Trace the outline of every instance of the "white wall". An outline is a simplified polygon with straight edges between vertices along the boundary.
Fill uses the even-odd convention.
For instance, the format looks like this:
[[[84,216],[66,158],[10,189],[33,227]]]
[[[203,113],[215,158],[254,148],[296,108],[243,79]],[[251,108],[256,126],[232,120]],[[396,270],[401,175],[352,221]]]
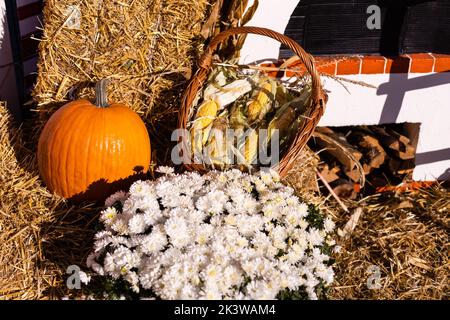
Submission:
[[[281,33],[283,33],[289,21],[290,16],[300,1],[298,0],[259,0],[259,6],[251,20],[247,24],[247,26],[254,26],[265,27]],[[241,63],[250,63],[255,61],[259,61],[273,59],[277,59],[279,54],[280,43],[275,40],[266,37],[254,35],[248,35],[241,51]],[[254,3],[254,0],[249,0],[248,7]]]

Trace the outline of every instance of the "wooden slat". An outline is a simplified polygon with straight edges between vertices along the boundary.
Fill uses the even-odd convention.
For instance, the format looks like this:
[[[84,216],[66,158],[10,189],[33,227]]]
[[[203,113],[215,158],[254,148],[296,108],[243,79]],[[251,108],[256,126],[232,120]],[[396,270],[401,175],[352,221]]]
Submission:
[[[23,20],[29,17],[42,14],[41,13],[43,8],[43,2],[41,1],[37,1],[27,5],[19,7],[17,10],[17,13],[19,20]]]

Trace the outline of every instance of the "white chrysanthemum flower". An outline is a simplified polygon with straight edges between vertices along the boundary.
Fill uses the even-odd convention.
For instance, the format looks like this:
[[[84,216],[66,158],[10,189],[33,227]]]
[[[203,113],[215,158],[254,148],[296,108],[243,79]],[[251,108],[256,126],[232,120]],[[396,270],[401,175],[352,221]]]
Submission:
[[[163,180],[155,186],[157,197],[161,198],[173,196],[175,194],[179,194],[179,189],[178,191],[174,184],[167,180],[165,181]]]
[[[132,271],[125,273],[124,280],[126,281],[130,284],[133,291],[137,293],[139,293],[139,278],[136,272]]]
[[[203,245],[207,243],[214,232],[214,228],[212,225],[208,224],[199,224],[197,227],[195,240],[198,244]]]
[[[298,225],[299,225],[301,229],[305,230],[309,225],[307,221],[303,219],[300,219],[298,223]]]
[[[157,224],[161,219],[164,216],[159,208],[159,204],[158,203],[158,208],[154,207],[155,208],[148,208],[145,210],[144,211],[143,218],[146,225],[149,226]]]
[[[203,211],[202,211],[194,209],[190,209],[189,212],[189,217],[190,221],[194,224],[200,224],[205,221],[206,215]]]
[[[297,243],[294,243],[290,248],[290,249],[287,254],[287,258],[290,263],[295,264],[303,258],[305,254],[305,248],[301,248],[303,247]]]
[[[279,225],[278,224],[269,234],[269,236],[274,240],[285,241],[287,237],[287,234],[286,229]]]
[[[273,184],[274,182],[273,177],[270,173],[262,171],[261,171],[260,175],[261,181],[265,184],[269,186]]]
[[[114,222],[111,226],[111,229],[118,233],[120,235],[128,235],[129,233],[128,224],[128,220],[125,218],[124,217],[118,218],[119,217],[118,215]]]
[[[106,225],[111,226],[111,225],[114,221],[117,215],[117,211],[115,207],[109,207],[100,212],[100,221],[104,223]]]
[[[167,220],[164,225],[165,231],[170,238],[171,243],[176,247],[180,248],[185,246],[191,241],[191,237],[189,228],[187,223],[185,219],[180,217],[172,217]]]
[[[129,193],[134,197],[140,198],[138,197],[145,197],[153,193],[154,193],[154,191],[150,185],[147,182],[139,180],[135,182],[131,185]]]
[[[129,197],[124,201],[123,205],[123,209],[122,210],[124,214],[135,214],[137,209],[138,209],[136,206],[136,201],[137,199],[133,197]]]
[[[268,203],[266,203],[262,209],[262,212],[264,216],[270,220],[277,219],[280,213],[277,206],[270,202]]]
[[[257,280],[251,282],[247,285],[245,289],[248,296],[253,300],[274,300],[279,291],[279,285],[271,282]]]
[[[260,215],[255,215],[251,216],[245,215],[241,215],[237,216],[237,226],[240,233],[247,237],[251,237],[252,236],[263,228],[264,221],[261,217]]]
[[[118,191],[120,192],[117,192],[108,197],[105,201],[105,207],[109,207],[113,206],[116,202],[120,202],[123,204],[128,195],[127,193],[123,191]]]
[[[303,218],[304,217],[306,217],[308,215],[309,211],[308,205],[304,203],[300,203],[300,204],[296,206],[298,215]]]
[[[98,257],[96,253],[92,253],[88,255],[86,263],[87,267],[90,268],[99,275],[103,276],[104,274],[104,270],[103,268],[96,260]]]
[[[145,236],[141,239],[140,247],[143,253],[148,254],[149,254],[160,251],[164,249],[168,242],[167,237],[164,231],[163,230],[163,225],[159,225],[154,227],[149,235]]]
[[[323,263],[319,263],[316,267],[314,272],[316,276],[320,278],[328,285],[332,283],[334,278],[334,273],[333,269],[324,265]]]
[[[223,191],[217,190],[213,190],[197,200],[196,205],[197,209],[209,213],[218,214],[222,213],[226,203],[228,201],[228,197]]]
[[[333,253],[340,253],[342,250],[342,246],[338,245],[336,245],[333,249]]]
[[[335,224],[328,216],[324,221],[324,230],[326,233],[330,233],[334,231],[335,225]]]
[[[285,215],[284,220],[289,227],[295,227],[299,225],[301,217],[300,219],[299,215],[294,211],[290,211]]]
[[[155,171],[159,173],[169,175],[174,173],[174,169],[173,167],[165,166],[160,166],[158,167],[157,167]]]
[[[251,215],[256,213],[258,208],[258,202],[253,198],[249,196],[245,196],[247,197],[244,197],[243,202],[239,205],[242,207],[243,211],[243,213],[246,213]]]
[[[146,229],[147,223],[146,225],[145,219],[143,214],[137,214],[133,216],[132,216],[130,220],[128,221],[129,233],[132,234],[138,234],[143,233]]]
[[[319,230],[315,228],[311,228],[308,233],[307,236],[307,238],[311,246],[316,246],[321,245],[324,241],[324,239]]]
[[[140,261],[140,257],[138,253],[133,252],[129,249],[125,247],[121,246],[113,251],[112,253],[108,252],[105,257],[104,264],[104,269],[106,273],[117,279],[118,277],[127,273],[133,268],[137,267]]]
[[[91,280],[91,276],[87,275],[87,273],[83,271],[79,271],[81,272],[78,272],[78,276],[80,277],[80,282],[84,284],[89,284],[89,283]]]

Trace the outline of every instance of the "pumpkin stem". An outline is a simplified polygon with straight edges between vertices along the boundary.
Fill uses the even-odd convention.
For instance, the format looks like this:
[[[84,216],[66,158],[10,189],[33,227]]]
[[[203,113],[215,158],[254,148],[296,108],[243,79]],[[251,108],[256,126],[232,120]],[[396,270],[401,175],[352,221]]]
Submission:
[[[100,108],[105,108],[109,106],[107,98],[107,95],[106,90],[108,82],[109,82],[108,79],[101,79],[96,83],[95,94],[96,98],[95,105]]]

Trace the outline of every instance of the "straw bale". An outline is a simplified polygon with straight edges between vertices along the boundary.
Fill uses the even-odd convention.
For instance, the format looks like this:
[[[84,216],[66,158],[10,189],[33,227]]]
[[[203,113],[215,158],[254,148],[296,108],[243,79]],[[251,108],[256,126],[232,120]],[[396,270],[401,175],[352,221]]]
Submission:
[[[112,81],[109,90],[110,101],[125,103],[140,114],[151,127],[160,114],[170,114],[171,118],[176,118],[179,97],[186,79],[190,74],[194,59],[201,48],[204,40],[199,36],[203,21],[210,6],[207,0],[142,0],[102,1],[48,0],[45,5],[43,35],[39,47],[38,79],[33,94],[42,121],[36,125],[41,125],[55,109],[70,100],[77,98],[93,99],[93,82],[101,78],[108,78]]]

